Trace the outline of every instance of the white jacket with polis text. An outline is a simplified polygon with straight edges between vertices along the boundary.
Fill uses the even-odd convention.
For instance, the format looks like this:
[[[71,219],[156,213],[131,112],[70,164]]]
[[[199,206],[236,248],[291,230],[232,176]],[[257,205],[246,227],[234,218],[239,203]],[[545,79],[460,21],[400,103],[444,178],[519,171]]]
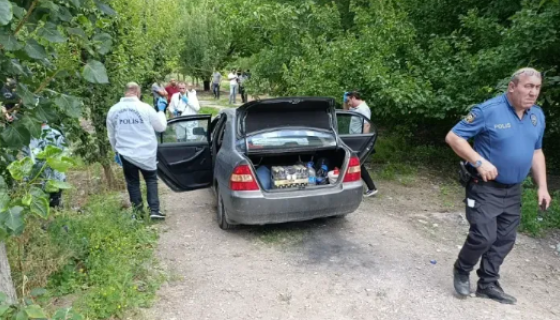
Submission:
[[[162,132],[166,130],[167,122],[164,112],[156,112],[154,108],[135,97],[124,97],[109,110],[107,117],[107,129],[108,135],[112,148],[127,160],[142,169],[152,171],[157,169],[157,138],[155,132]]]

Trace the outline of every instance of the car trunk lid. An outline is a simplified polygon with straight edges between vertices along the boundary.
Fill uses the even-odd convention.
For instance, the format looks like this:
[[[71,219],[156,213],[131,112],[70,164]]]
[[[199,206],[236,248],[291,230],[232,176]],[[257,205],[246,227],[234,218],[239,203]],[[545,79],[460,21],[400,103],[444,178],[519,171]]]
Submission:
[[[289,97],[285,98],[268,99],[250,102],[238,108],[239,115],[239,133],[240,137],[245,137],[257,132],[286,127],[296,127],[323,130],[329,131],[335,134],[335,118],[334,99],[325,97]]]

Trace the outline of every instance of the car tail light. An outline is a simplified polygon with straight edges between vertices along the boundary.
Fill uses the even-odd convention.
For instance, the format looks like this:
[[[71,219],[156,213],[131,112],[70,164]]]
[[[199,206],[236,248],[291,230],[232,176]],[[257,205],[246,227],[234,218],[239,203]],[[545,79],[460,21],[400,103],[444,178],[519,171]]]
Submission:
[[[360,161],[358,157],[351,157],[349,162],[348,169],[345,175],[343,182],[352,182],[359,181],[361,178],[361,170]]]
[[[230,181],[230,189],[233,191],[248,191],[259,190],[259,187],[249,165],[238,165],[234,170],[231,176]]]

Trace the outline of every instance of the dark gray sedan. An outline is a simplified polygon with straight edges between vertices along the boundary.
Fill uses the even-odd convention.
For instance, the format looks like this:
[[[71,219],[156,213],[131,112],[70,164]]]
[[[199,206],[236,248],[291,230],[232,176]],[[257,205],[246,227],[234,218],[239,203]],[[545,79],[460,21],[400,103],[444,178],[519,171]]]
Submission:
[[[362,201],[363,191],[360,165],[372,151],[377,137],[375,126],[370,123],[369,133],[349,134],[349,123],[367,124],[369,120],[357,113],[334,109],[334,99],[318,97],[290,97],[249,102],[236,109],[224,109],[213,119],[207,114],[180,117],[169,120],[167,130],[159,136],[158,157],[158,176],[173,190],[179,192],[207,188],[213,188],[217,201],[217,223],[223,230],[239,224],[256,225],[308,220],[323,217],[346,215],[356,210]],[[338,167],[339,175],[326,184],[301,184],[279,188],[271,187],[270,169],[289,167],[297,163],[305,164],[310,163],[323,163],[331,171]]]

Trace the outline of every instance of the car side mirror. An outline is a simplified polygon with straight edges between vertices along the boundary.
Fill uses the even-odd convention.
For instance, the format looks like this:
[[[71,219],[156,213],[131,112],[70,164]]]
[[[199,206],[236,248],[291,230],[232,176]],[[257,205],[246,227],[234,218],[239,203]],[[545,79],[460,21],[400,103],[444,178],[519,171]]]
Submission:
[[[193,135],[198,136],[206,136],[207,134],[204,128],[200,127],[197,127],[193,129]]]

